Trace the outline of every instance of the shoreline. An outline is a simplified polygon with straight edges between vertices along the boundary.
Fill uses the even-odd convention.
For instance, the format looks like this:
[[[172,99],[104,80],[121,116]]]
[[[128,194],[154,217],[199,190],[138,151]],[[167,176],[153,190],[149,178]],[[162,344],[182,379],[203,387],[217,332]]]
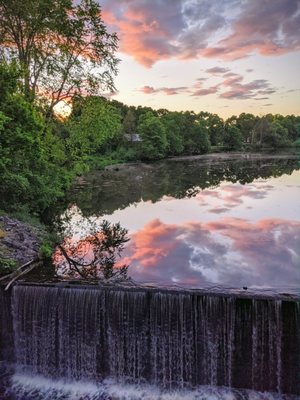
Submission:
[[[179,156],[169,157],[149,162],[150,161],[139,161],[119,163],[108,165],[104,167],[104,171],[110,171],[115,170],[122,169],[126,166],[137,166],[146,165],[150,166],[153,164],[166,162],[173,161],[187,161],[191,160],[206,161],[221,161],[219,162],[230,160],[254,160],[265,159],[269,160],[274,159],[293,159],[295,160],[300,159],[299,155],[295,153],[274,153],[274,154],[258,152],[224,152],[220,153],[212,153],[195,155]],[[92,172],[98,171],[92,168],[87,174]],[[76,180],[81,177],[78,177],[74,179],[76,183]]]

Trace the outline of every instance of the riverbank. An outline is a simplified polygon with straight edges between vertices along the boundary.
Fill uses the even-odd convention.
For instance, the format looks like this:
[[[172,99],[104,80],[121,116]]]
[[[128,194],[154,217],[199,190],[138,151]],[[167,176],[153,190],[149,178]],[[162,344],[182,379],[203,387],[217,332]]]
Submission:
[[[274,159],[294,159],[296,160],[300,158],[299,154],[298,154],[295,149],[289,153],[280,153],[268,154],[260,152],[232,152],[212,153],[196,155],[191,155],[170,157],[155,161],[151,163],[147,162],[140,161],[134,162],[114,163],[110,165],[105,166],[104,169],[108,171],[113,170],[124,169],[129,166],[138,165],[145,165],[153,164],[158,162],[171,161],[186,161],[191,160],[218,162],[232,160],[245,160]],[[77,179],[82,181],[82,177],[78,177]]]
[[[27,263],[40,257],[44,250],[47,236],[48,236],[47,228],[39,222],[35,224],[21,221],[20,220],[3,214],[0,218],[0,275],[6,275],[22,265]]]

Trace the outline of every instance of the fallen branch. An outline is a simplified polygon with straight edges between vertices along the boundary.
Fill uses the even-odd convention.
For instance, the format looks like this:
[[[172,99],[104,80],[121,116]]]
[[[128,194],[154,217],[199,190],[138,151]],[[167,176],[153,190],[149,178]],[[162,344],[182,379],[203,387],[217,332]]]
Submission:
[[[66,251],[63,247],[62,245],[58,245],[59,248],[63,255],[67,261],[69,265],[70,269],[72,269],[72,265],[73,266],[77,273],[83,278],[85,278],[85,275],[79,270],[78,265],[81,265],[78,263],[70,257],[68,255]]]
[[[13,283],[22,276],[25,275],[31,271],[37,266],[40,265],[40,260],[36,260],[29,263],[27,263],[27,269],[23,269],[20,273],[14,276],[6,286],[5,289],[5,291],[8,290]],[[24,264],[22,267],[24,268]]]
[[[0,278],[0,281],[4,281],[9,280],[9,283],[6,285],[5,290],[8,290],[12,283],[17,280],[20,276],[22,276],[26,274],[32,270],[38,265],[39,265],[40,259],[36,258],[24,264],[19,267],[11,273],[4,276]]]
[[[38,259],[34,259],[22,265],[12,272],[0,278],[0,281],[3,281],[10,277],[14,277],[20,271],[21,271],[28,266],[38,261]]]

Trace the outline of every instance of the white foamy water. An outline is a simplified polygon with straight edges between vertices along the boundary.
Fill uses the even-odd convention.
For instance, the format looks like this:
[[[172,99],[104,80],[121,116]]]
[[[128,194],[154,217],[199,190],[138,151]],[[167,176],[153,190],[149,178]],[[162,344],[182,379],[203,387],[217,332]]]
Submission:
[[[117,383],[112,380],[105,380],[101,384],[85,381],[69,381],[48,379],[41,376],[33,376],[17,373],[11,377],[10,386],[7,390],[7,398],[17,400],[121,400],[296,400],[297,396],[274,394],[276,393],[259,392],[248,390],[240,390],[223,387],[205,386],[201,386],[192,390],[162,390],[156,386],[152,385],[143,385],[123,384]]]

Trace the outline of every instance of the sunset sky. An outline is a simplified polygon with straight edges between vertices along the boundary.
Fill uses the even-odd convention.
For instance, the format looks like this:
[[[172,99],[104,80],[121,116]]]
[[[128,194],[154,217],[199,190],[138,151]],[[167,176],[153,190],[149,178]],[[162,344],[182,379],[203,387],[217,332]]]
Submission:
[[[178,110],[208,111],[226,117],[243,112],[250,112],[258,115],[267,113],[300,114],[300,0],[98,0],[102,7],[102,16],[110,31],[116,31],[120,39],[118,56],[121,60],[118,76],[115,81],[118,92],[113,98],[129,105],[139,105]]]

